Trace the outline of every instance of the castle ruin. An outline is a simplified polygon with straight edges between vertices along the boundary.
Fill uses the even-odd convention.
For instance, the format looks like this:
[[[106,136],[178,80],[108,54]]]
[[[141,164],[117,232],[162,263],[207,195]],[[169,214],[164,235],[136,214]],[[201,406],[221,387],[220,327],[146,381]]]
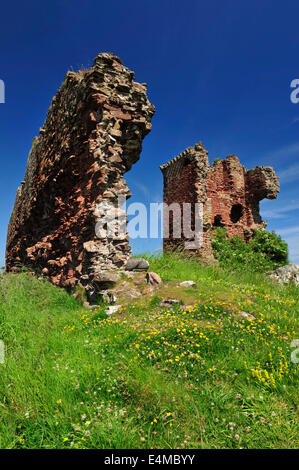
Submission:
[[[179,155],[160,167],[163,174],[163,202],[169,206],[174,203],[178,203],[182,207],[184,203],[190,203],[192,216],[191,227],[194,231],[194,208],[196,203],[203,203],[203,218],[202,222],[203,236],[201,247],[196,251],[204,260],[213,260],[213,255],[210,236],[213,227],[224,227],[227,231],[228,238],[237,235],[248,241],[252,236],[254,229],[266,227],[266,223],[262,221],[259,211],[259,203],[263,198],[275,199],[279,190],[279,183],[272,167],[259,166],[250,170],[245,169],[235,154],[228,156],[223,160],[217,159],[214,166],[210,166],[207,151],[200,141],[193,147],[189,147]],[[163,222],[164,227],[169,224],[169,235],[163,238],[163,247],[165,251],[182,247],[185,241],[185,237],[177,238],[173,236],[174,228],[172,219],[168,220],[167,213]],[[183,226],[181,219],[178,223]]]
[[[96,227],[112,209],[111,219],[118,215],[126,224],[126,214],[119,208],[119,195],[126,199],[131,195],[123,176],[140,157],[143,139],[151,131],[151,120],[156,110],[146,96],[146,85],[134,82],[134,73],[124,66],[119,58],[112,54],[102,53],[97,56],[91,69],[67,73],[62,85],[53,99],[39,137],[34,138],[27,164],[24,180],[18,189],[8,228],[6,252],[6,270],[16,272],[24,266],[37,273],[47,277],[57,286],[73,288],[78,285],[85,289],[89,297],[102,290],[116,278],[115,271],[128,269],[131,252],[127,228],[117,236],[110,236],[108,228],[102,225],[100,238],[96,232]],[[213,227],[226,227],[228,236],[239,235],[247,240],[251,238],[255,228],[264,227],[259,212],[259,201],[265,198],[274,199],[279,191],[278,180],[272,168],[259,166],[251,170],[245,169],[234,154],[210,167],[207,150],[199,143],[160,167],[164,178],[164,203],[191,204],[191,214],[194,220],[196,203],[203,203],[203,242],[197,252],[205,260],[213,260],[210,234]],[[170,223],[170,233],[163,241],[164,250],[181,246],[185,237],[175,238]],[[136,270],[142,270],[138,260]]]
[[[134,73],[124,66],[119,58],[112,54],[102,53],[95,58],[93,68],[76,73],[68,72],[61,87],[53,99],[39,137],[34,139],[29,156],[24,180],[18,190],[8,229],[6,253],[6,271],[15,271],[23,266],[49,277],[54,284],[65,287],[73,287],[78,283],[91,293],[107,280],[106,272],[124,267],[130,256],[130,250],[128,233],[112,239],[108,235],[99,239],[95,233],[96,225],[103,215],[101,211],[104,203],[118,211],[118,196],[130,197],[130,191],[123,176],[139,158],[143,139],[151,129],[151,121],[155,109],[146,96],[146,85],[134,82]]]

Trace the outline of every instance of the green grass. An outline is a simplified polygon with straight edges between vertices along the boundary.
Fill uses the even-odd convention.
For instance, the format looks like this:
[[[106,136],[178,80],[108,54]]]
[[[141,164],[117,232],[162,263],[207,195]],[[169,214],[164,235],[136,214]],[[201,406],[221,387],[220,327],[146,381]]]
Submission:
[[[103,312],[103,307],[85,312],[72,296],[46,282],[29,277],[28,273],[4,275],[0,280],[0,338],[5,344],[5,363],[0,365],[0,448],[285,448],[298,448],[298,366],[291,361],[291,340],[299,337],[296,328],[299,289],[293,286],[281,287],[269,281],[261,274],[245,271],[232,272],[219,267],[203,267],[198,262],[173,255],[148,257],[151,269],[163,277],[163,286],[150,296],[137,299],[109,319]],[[169,309],[158,306],[162,297],[172,297],[174,293],[185,301],[190,298],[190,307]],[[195,280],[197,288],[177,288],[178,281]],[[238,315],[242,310],[255,316],[255,320],[250,321]]]

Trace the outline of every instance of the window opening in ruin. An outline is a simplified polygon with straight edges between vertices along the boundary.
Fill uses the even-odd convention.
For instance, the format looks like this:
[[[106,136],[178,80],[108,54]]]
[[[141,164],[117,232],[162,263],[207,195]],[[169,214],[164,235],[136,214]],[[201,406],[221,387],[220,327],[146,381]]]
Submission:
[[[241,204],[236,204],[232,206],[230,214],[230,218],[233,223],[237,223],[241,218],[243,215],[243,208]]]
[[[222,216],[219,214],[215,216],[213,226],[216,227],[224,227],[224,225],[222,221]]]

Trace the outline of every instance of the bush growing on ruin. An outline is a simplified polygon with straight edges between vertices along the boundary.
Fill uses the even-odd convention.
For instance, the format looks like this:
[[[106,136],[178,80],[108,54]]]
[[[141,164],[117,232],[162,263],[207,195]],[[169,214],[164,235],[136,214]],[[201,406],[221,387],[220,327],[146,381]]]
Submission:
[[[275,231],[269,232],[265,230],[255,230],[254,237],[250,244],[252,249],[257,252],[265,254],[268,259],[280,265],[284,265],[288,263],[288,246],[286,242],[281,239],[280,235],[276,234]]]
[[[234,236],[228,239],[225,228],[215,228],[212,237],[212,246],[215,257],[223,267],[231,266],[234,269],[244,269],[244,264],[250,271],[258,271],[265,272],[288,263],[288,245],[274,231],[270,232],[261,229],[255,230],[253,239],[248,242],[244,241],[240,236]]]

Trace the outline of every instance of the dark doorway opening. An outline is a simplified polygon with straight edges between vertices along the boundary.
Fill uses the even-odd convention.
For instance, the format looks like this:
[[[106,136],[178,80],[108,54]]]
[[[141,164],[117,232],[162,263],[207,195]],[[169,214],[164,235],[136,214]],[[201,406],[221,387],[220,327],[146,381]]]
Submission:
[[[218,215],[215,216],[213,226],[216,227],[224,227],[224,225],[222,221],[222,216],[218,214]]]
[[[230,218],[233,223],[237,223],[241,218],[243,215],[243,206],[240,204],[236,204],[232,206],[230,214]]]

